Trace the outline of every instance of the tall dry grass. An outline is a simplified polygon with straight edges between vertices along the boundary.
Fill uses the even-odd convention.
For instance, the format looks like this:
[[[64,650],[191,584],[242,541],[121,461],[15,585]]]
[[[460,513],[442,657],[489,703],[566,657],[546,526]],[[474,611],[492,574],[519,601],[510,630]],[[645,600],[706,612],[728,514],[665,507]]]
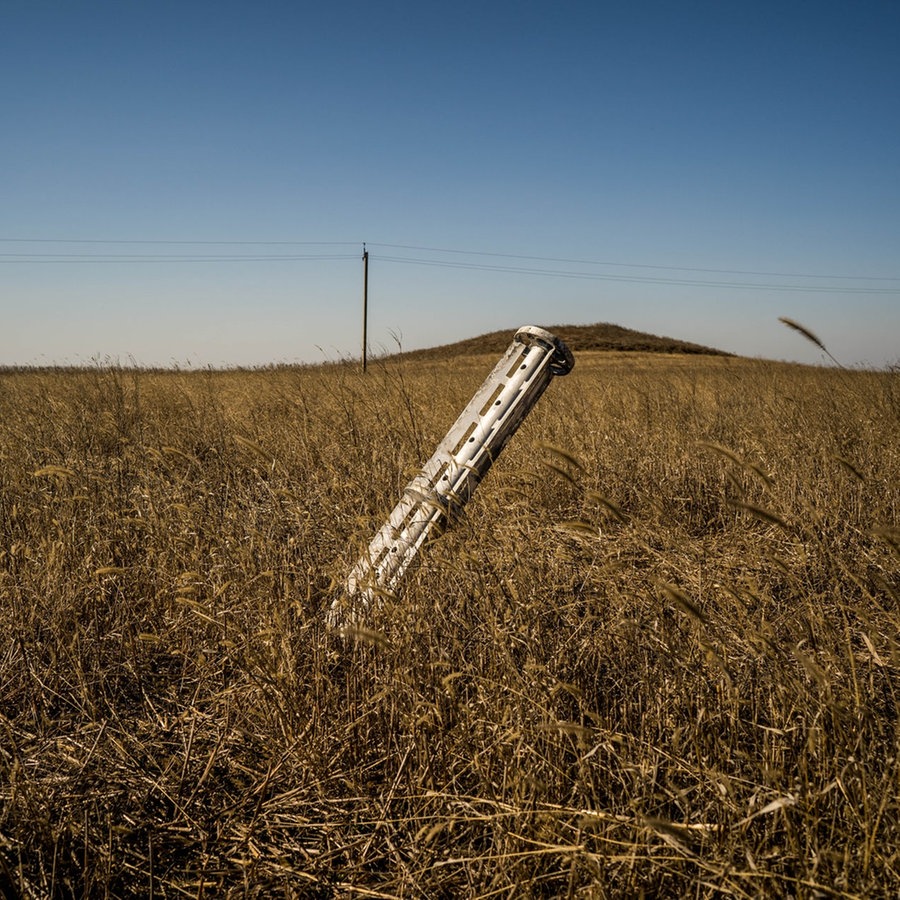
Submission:
[[[9,896],[140,897],[895,896],[900,888],[900,762],[897,709],[900,668],[900,384],[896,374],[817,369],[741,360],[584,354],[572,375],[555,382],[484,482],[459,526],[426,548],[402,589],[345,642],[323,632],[321,616],[349,567],[495,360],[378,364],[364,377],[348,367],[229,372],[5,372],[0,375],[0,775],[0,889]]]

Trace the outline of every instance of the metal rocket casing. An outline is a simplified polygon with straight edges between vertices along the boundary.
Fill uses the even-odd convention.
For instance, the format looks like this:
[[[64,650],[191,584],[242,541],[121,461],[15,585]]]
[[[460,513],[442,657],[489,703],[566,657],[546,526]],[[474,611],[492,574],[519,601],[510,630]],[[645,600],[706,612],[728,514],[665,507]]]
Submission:
[[[568,374],[574,365],[574,357],[564,343],[548,331],[535,326],[523,326],[517,331],[511,344],[421,471],[407,486],[400,501],[351,571],[346,582],[346,596],[335,601],[326,614],[329,624],[336,627],[353,620],[383,593],[393,591],[431,531],[437,527],[446,526],[471,497],[480,481],[555,376]]]

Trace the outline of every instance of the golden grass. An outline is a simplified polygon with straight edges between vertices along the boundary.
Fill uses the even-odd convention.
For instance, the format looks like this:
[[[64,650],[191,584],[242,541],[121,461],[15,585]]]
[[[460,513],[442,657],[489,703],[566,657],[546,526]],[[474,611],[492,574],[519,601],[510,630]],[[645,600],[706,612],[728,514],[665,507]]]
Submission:
[[[895,374],[815,369],[742,360],[584,353],[572,374],[556,381],[488,476],[457,527],[424,549],[399,598],[387,602],[344,642],[327,636],[320,621],[337,585],[495,360],[374,363],[367,377],[342,366],[238,372],[7,372],[0,374],[0,866],[0,892],[12,896],[364,896],[375,897],[894,896],[900,891],[900,763],[897,710],[900,664],[900,383]]]

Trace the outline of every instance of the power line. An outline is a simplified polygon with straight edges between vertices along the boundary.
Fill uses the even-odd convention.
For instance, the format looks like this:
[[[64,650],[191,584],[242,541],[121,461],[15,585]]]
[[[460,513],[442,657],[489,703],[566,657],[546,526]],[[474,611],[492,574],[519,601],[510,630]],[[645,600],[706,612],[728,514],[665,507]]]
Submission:
[[[42,251],[24,249],[14,252],[0,252],[0,264],[47,263],[51,264],[140,263],[207,263],[230,262],[263,262],[354,259],[355,255],[344,253],[203,253],[85,252],[43,252],[43,248],[53,245],[101,247],[219,247],[258,247],[263,248],[298,247],[356,247],[358,242],[340,241],[291,241],[287,240],[267,241],[233,240],[166,240],[158,239],[144,240],[84,238],[22,238],[0,237],[0,244],[39,245]]]
[[[888,281],[900,282],[900,277],[859,276],[815,273],[795,273],[675,266],[616,262],[570,258],[550,257],[487,251],[478,251],[399,244],[374,243],[370,242],[368,246],[417,251],[514,259],[526,261],[549,262],[583,265],[707,273],[714,274],[727,274],[766,277],[808,278],[825,279]]]
[[[535,262],[548,262],[575,265],[667,271],[766,277],[835,280],[900,282],[900,277],[746,270],[618,262],[577,258],[555,257],[489,251],[389,243],[368,242],[368,247],[468,256],[501,258]],[[357,241],[239,240],[213,240],[153,239],[147,240],[125,239],[24,238],[0,237],[0,243],[41,244],[131,245],[212,246],[311,246],[358,247],[362,242]],[[40,254],[15,254],[35,257]],[[332,258],[356,258],[354,256]]]
[[[0,237],[0,243],[53,244],[147,245],[216,246],[228,246],[232,245],[253,246],[357,246],[362,242],[356,241],[302,241],[286,240],[264,241],[234,240],[163,240],[93,239],[80,239],[20,238]]]
[[[676,272],[743,276],[751,278],[781,278],[857,282],[845,285],[786,284],[754,281],[667,277],[661,275],[613,273],[446,259],[424,258],[420,256],[378,256],[378,262],[533,276],[657,285],[815,293],[839,293],[895,295],[900,289],[891,287],[860,287],[858,282],[900,282],[900,278],[888,277],[758,271],[627,263],[400,244],[368,242],[368,246],[429,253],[541,263],[644,270],[651,272]],[[359,259],[356,253],[199,253],[31,252],[23,249],[17,252],[0,252],[0,265],[49,264],[173,264],[264,263]],[[140,240],[85,238],[22,238],[0,237],[0,244],[75,245],[101,246],[252,247],[357,247],[359,242],[341,241],[160,240]]]
[[[403,257],[379,256],[379,262],[507,273],[524,275],[659,285],[727,288],[789,292],[893,295],[900,293],[900,288],[859,288],[852,286],[838,287],[810,285],[794,285],[751,282],[716,281],[607,274],[592,272],[577,272],[519,267],[445,261]]]
[[[291,254],[217,255],[133,254],[16,254],[0,253],[0,265],[36,263],[47,264],[79,264],[178,263],[260,262],[285,262],[323,260],[342,260],[357,259],[357,255],[343,254]]]

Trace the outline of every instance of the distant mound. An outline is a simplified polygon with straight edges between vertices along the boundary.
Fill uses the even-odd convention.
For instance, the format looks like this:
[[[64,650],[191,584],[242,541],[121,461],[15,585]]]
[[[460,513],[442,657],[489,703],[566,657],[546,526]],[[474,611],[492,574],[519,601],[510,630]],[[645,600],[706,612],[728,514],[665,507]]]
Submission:
[[[672,338],[653,335],[611,324],[599,323],[591,325],[574,325],[542,326],[565,342],[573,353],[588,351],[608,351],[694,354],[725,356],[731,355],[719,350]],[[436,360],[460,356],[488,354],[493,355],[501,354],[507,349],[516,329],[495,332],[432,348],[404,352],[402,356],[407,359]]]

